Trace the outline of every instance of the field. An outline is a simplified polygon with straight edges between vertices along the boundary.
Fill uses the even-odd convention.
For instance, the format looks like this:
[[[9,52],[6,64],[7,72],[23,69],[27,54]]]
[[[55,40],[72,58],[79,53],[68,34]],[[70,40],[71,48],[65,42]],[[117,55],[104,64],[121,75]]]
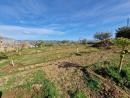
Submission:
[[[127,54],[123,63],[123,68],[121,73],[118,73],[118,64],[120,56],[119,52],[120,50],[116,47],[109,49],[102,49],[94,48],[89,46],[79,44],[78,46],[73,44],[60,44],[62,45],[54,44],[56,45],[41,47],[43,48],[32,48],[22,49],[17,52],[16,51],[1,53],[0,62],[0,92],[3,98],[130,98],[130,55]],[[13,67],[10,60],[13,60],[14,65]],[[77,54],[77,46],[79,51]]]

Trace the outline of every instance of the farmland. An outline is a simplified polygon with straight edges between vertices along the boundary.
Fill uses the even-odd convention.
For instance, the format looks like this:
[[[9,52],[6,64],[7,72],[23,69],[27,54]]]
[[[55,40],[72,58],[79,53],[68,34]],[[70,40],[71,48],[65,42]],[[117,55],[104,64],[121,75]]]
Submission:
[[[0,89],[2,93],[3,98],[8,98],[9,95],[10,97],[11,98],[42,98],[39,96],[51,96],[48,98],[54,98],[54,96],[57,98],[112,98],[113,95],[116,98],[129,98],[130,96],[130,90],[129,85],[125,84],[125,80],[129,80],[129,68],[130,60],[129,62],[130,55],[128,54],[123,62],[124,65],[123,70],[126,76],[124,77],[117,72],[119,57],[119,49],[120,48],[116,47],[109,49],[102,49],[92,47],[89,45],[85,45],[79,44],[75,46],[74,44],[65,44],[57,45],[59,44],[55,44],[51,46],[46,46],[42,48],[30,48],[22,49],[18,52],[13,51],[4,53],[4,55],[9,57],[7,57],[1,58],[0,65]],[[10,57],[14,62],[14,66],[12,66],[10,62]],[[78,46],[79,53],[80,54],[76,54],[77,48]]]

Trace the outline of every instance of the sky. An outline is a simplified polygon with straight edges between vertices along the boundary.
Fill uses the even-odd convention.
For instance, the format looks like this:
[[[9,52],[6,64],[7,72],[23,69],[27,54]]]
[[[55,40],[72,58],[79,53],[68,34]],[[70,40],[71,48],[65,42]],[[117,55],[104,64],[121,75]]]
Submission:
[[[117,28],[122,26],[126,26],[126,22],[127,18],[130,18],[130,0],[0,0],[0,36],[5,37],[7,37],[20,40],[69,40],[77,40],[85,38],[89,40],[93,40],[93,35],[97,32],[111,32],[114,38],[114,36]]]

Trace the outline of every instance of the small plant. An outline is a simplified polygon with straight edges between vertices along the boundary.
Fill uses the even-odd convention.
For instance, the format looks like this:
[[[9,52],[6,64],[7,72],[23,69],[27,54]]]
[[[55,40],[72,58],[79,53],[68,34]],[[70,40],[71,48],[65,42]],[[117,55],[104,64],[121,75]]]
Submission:
[[[74,91],[76,92],[70,91],[68,91],[68,93],[70,97],[71,98],[89,98],[84,94],[85,93],[78,90]]]
[[[119,68],[119,72],[121,72],[122,68],[122,63],[124,59],[124,56],[128,53],[128,49],[127,48],[130,44],[130,40],[126,38],[120,37],[122,38],[117,38],[112,41],[114,44],[121,48],[120,55]]]

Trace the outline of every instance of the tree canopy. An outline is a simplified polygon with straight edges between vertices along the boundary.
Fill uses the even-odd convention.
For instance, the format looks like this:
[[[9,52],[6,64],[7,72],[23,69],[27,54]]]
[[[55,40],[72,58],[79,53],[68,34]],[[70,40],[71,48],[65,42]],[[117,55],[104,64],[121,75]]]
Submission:
[[[122,37],[130,39],[130,27],[126,26],[122,27],[121,27],[116,30],[116,37]]]
[[[111,38],[112,34],[111,36],[111,33],[107,32],[98,32],[100,33],[96,33],[94,36],[95,39],[99,40],[103,41],[101,40],[106,40]]]

